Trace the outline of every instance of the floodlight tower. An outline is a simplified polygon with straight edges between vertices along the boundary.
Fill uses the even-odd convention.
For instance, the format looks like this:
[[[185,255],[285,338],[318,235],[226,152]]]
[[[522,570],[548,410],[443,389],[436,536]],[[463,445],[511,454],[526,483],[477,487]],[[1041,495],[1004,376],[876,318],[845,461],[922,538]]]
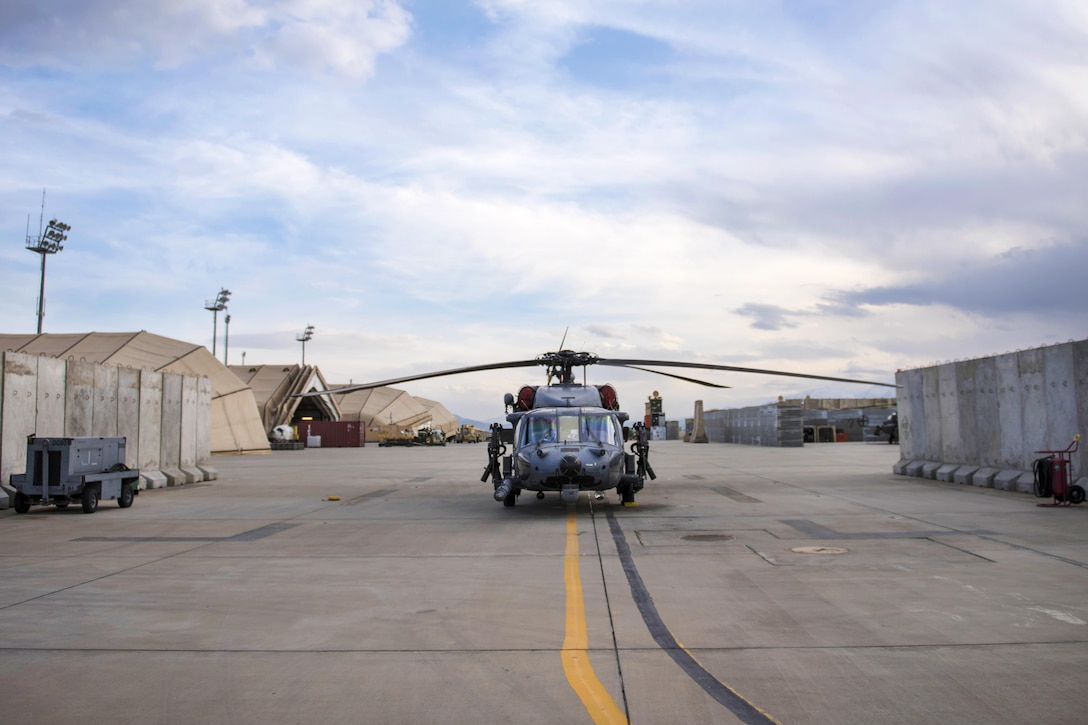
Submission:
[[[296,340],[302,343],[302,366],[305,367],[305,343],[313,338],[314,326],[308,324],[304,331],[300,334],[296,335]]]
[[[228,361],[229,357],[229,325],[231,321],[231,315],[228,313],[225,317],[225,339],[224,362],[225,366],[229,365]]]
[[[217,316],[218,312],[226,309],[229,298],[232,292],[222,287],[215,300],[206,301],[205,305],[205,309],[213,312],[213,346],[212,353],[214,358],[216,354],[217,326]]]
[[[53,218],[43,232],[42,227],[42,219],[44,219],[44,205],[45,193],[43,189],[42,214],[40,218],[39,233],[36,237],[29,234],[29,217],[26,241],[26,248],[30,251],[41,255],[40,288],[37,313],[37,334],[41,334],[43,327],[46,263],[47,255],[57,253],[63,250],[63,243],[67,238],[67,233],[71,227]]]

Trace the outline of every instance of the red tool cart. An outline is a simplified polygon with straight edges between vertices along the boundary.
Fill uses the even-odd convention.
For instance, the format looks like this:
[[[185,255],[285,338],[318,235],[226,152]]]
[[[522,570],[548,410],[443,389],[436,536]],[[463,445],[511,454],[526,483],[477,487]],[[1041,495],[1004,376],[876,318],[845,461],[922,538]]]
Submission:
[[[1065,506],[1082,503],[1085,499],[1085,489],[1073,483],[1072,466],[1072,454],[1078,450],[1081,435],[1077,434],[1070,445],[1065,450],[1046,450],[1034,451],[1038,454],[1047,454],[1047,457],[1036,460],[1034,465],[1035,481],[1035,496],[1040,497],[1053,496],[1053,502],[1045,504],[1041,503],[1036,506]]]

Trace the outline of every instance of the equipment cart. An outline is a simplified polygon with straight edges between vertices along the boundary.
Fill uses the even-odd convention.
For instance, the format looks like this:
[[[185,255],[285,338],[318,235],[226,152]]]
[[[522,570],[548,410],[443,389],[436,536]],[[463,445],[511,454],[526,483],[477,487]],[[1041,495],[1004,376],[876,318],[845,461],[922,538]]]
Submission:
[[[1065,506],[1082,503],[1085,499],[1085,491],[1083,487],[1072,483],[1072,454],[1078,450],[1081,435],[1077,434],[1070,445],[1065,450],[1045,450],[1033,451],[1038,454],[1048,454],[1046,458],[1037,459],[1034,464],[1035,483],[1034,487],[1036,496],[1041,498],[1053,496],[1053,503],[1041,503],[1036,506]]]
[[[125,466],[126,437],[31,437],[27,441],[27,471],[23,474],[11,474],[10,483],[16,491],[13,507],[17,513],[26,513],[33,504],[54,505],[62,509],[79,500],[85,513],[95,513],[100,500],[116,499],[120,508],[130,508],[138,491],[139,471]]]

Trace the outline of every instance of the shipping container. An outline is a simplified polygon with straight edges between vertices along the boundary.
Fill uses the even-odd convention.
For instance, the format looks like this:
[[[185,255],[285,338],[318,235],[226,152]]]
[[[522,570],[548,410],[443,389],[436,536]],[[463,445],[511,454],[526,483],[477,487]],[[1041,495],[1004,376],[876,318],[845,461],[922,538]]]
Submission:
[[[365,426],[356,421],[300,421],[297,426],[299,440],[304,441],[311,437],[316,437],[320,439],[320,447],[326,448],[335,447],[363,447],[365,443]]]

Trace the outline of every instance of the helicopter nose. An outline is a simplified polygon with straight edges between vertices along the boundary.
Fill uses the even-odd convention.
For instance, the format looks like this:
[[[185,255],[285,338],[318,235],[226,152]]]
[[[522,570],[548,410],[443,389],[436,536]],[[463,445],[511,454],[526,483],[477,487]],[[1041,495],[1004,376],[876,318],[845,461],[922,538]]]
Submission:
[[[560,473],[565,476],[571,477],[579,475],[582,469],[582,464],[579,458],[573,454],[568,454],[563,456],[562,460],[560,461],[559,468]]]

